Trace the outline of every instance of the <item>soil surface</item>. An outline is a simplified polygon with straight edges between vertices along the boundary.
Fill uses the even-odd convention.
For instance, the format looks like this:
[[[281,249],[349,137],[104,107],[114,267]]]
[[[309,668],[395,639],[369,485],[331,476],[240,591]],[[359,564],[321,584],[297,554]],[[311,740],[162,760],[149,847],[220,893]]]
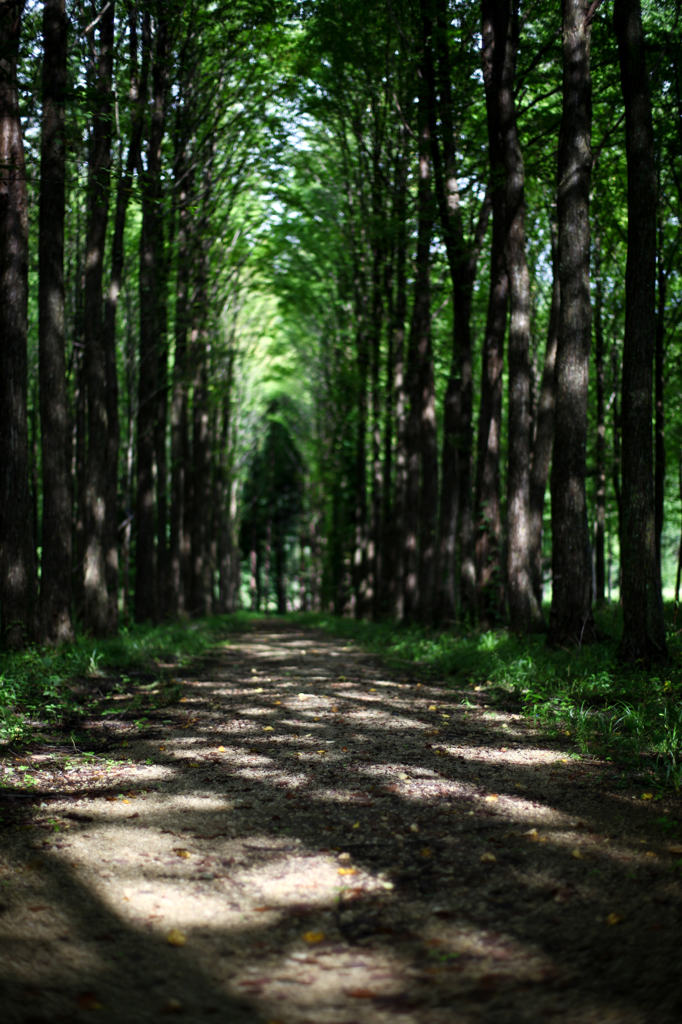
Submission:
[[[5,759],[0,864],[0,1014],[3,1024],[154,1021],[173,1014],[190,1021],[269,1022],[273,1024],[508,1024],[550,1021],[554,1024],[678,1024],[682,1019],[682,913],[680,800],[619,788],[601,763],[586,761],[540,737],[512,707],[493,703],[487,690],[407,677],[341,640],[271,622],[236,637],[182,679],[184,697],[136,722],[132,713],[105,730],[92,720],[92,759],[46,747]]]

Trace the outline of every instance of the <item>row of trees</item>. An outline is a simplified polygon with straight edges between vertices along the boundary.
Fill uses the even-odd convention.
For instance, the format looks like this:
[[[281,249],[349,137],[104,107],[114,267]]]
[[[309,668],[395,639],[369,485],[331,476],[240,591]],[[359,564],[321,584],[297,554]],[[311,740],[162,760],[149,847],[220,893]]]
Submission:
[[[320,335],[319,370],[328,417],[318,437],[318,463],[328,499],[326,589],[338,608],[363,616],[393,615],[442,626],[461,619],[487,627],[506,621],[520,633],[547,629],[542,610],[543,570],[551,569],[550,641],[577,644],[598,639],[591,606],[605,595],[607,474],[611,457],[625,626],[621,654],[630,660],[666,658],[661,585],[661,539],[665,490],[664,383],[675,371],[674,330],[678,321],[672,272],[678,243],[680,135],[669,127],[679,112],[678,28],[674,8],[651,10],[647,43],[638,1],[586,6],[572,0],[526,10],[511,0],[455,3],[439,0],[368,5],[317,3],[299,65],[308,82],[307,108],[318,128],[317,156],[301,162],[297,195],[306,181],[309,213],[322,202],[340,230],[332,274],[325,273],[326,232],[288,218],[299,245],[307,239],[321,265],[314,313],[308,291],[291,294],[292,256],[279,283],[284,296]],[[596,479],[593,536],[587,486],[591,474]],[[656,452],[653,437],[654,354],[656,366]],[[538,352],[538,327],[545,322],[544,356]],[[591,402],[597,443],[588,443]],[[545,516],[547,484],[551,493],[551,530]],[[598,75],[596,116],[593,110],[593,73]],[[315,183],[333,179],[337,192]],[[370,16],[373,32],[361,31]]]
[[[520,633],[544,630],[543,583],[551,576],[550,640],[565,644],[598,639],[591,607],[605,596],[612,554],[618,561],[625,622],[621,653],[629,660],[666,658],[660,574],[665,552],[666,452],[678,428],[676,347],[680,290],[673,271],[680,240],[680,34],[674,0],[641,13],[639,0],[526,5],[511,0],[311,0],[303,5],[135,0],[79,5],[50,0],[37,7],[6,0],[0,6],[0,337],[0,612],[5,643],[68,640],[78,619],[96,636],[114,632],[121,612],[141,621],[267,605],[270,580],[280,612],[292,604],[446,626],[462,621],[488,628],[507,622]]]
[[[0,204],[0,335],[2,342],[0,437],[1,520],[0,527],[0,603],[4,641],[15,646],[34,638],[55,643],[73,638],[74,615],[96,636],[116,631],[121,600],[126,611],[132,591],[137,620],[203,612],[234,607],[239,570],[232,503],[234,326],[245,254],[232,218],[264,149],[255,144],[267,133],[269,88],[265,46],[273,11],[254,3],[217,5],[149,0],[67,5],[61,0],[28,7],[23,0],[4,0],[0,8]]]

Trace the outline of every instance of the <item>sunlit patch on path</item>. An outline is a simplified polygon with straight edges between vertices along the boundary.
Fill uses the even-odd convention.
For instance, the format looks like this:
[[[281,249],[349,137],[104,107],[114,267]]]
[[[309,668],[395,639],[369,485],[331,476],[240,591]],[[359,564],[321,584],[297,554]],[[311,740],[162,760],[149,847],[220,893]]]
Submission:
[[[657,810],[599,788],[596,766],[576,766],[568,752],[538,742],[514,709],[489,709],[471,695],[434,683],[413,684],[357,650],[325,637],[271,624],[234,640],[187,676],[183,701],[161,714],[146,737],[59,777],[37,764],[35,800],[4,834],[0,872],[0,958],[3,1024],[94,1019],[113,1022],[164,1019],[160,1014],[184,1013],[184,1019],[338,1024],[520,1022],[664,1024],[682,1019],[676,937],[682,902],[673,844],[651,831]]]

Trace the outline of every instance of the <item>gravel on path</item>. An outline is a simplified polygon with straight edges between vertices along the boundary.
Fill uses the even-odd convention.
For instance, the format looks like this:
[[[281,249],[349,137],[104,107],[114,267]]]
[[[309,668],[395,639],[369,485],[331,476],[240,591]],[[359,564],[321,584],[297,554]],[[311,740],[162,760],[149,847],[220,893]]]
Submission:
[[[3,1024],[43,1024],[91,1019],[112,1024],[177,1018],[270,1024],[453,1024],[678,1024],[682,1021],[680,853],[674,834],[682,814],[676,797],[660,802],[605,782],[602,767],[540,738],[514,710],[485,705],[486,693],[402,676],[346,642],[272,621],[234,637],[188,676],[181,702],[150,718],[148,732],[117,739],[117,753],[57,770],[48,753],[21,760],[33,777],[30,801],[9,787],[6,767],[0,854],[0,1019]]]

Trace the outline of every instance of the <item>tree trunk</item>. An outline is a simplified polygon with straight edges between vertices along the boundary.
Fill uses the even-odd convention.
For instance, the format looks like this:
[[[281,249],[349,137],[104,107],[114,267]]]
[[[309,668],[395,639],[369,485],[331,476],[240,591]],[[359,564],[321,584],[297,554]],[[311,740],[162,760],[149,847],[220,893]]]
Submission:
[[[498,93],[500,85],[500,56],[496,49],[494,18],[496,0],[482,0],[483,73],[487,114],[491,202],[493,223],[490,262],[490,282],[482,359],[481,388],[477,442],[477,459],[475,489],[477,604],[479,623],[485,630],[500,624],[504,617],[504,586],[501,556],[500,446],[502,420],[502,379],[509,285],[504,249],[506,230],[504,166],[501,141]]]
[[[64,231],[65,209],[65,96],[67,84],[67,22],[63,0],[46,0],[43,13],[44,58],[43,63],[39,222],[39,367],[43,500],[40,606],[41,635],[48,644],[72,641],[74,636],[71,614],[72,579],[72,499],[69,467],[67,459],[69,420],[65,359]]]
[[[561,458],[553,459],[551,481],[552,507],[552,604],[550,616],[549,641],[555,645],[588,643],[597,639],[592,611],[592,570],[585,482],[586,468],[588,391],[592,320],[589,272],[590,248],[589,206],[592,162],[591,143],[591,118],[590,29],[586,22],[583,0],[562,0],[563,32],[563,102],[559,146],[557,201],[559,232],[560,322],[556,361],[555,432],[561,439]]]
[[[371,384],[371,442],[372,464],[371,471],[372,487],[369,531],[367,613],[376,621],[381,617],[381,589],[382,517],[383,469],[381,457],[381,398],[380,381],[381,359],[381,337],[383,321],[383,282],[384,246],[380,240],[379,233],[383,225],[382,197],[380,187],[380,140],[375,140],[372,171],[373,181],[372,209],[373,225],[372,298],[371,336],[369,340]]]
[[[155,537],[154,479],[156,398],[159,354],[159,297],[160,275],[159,258],[161,146],[164,132],[167,75],[166,62],[167,40],[167,23],[163,18],[157,22],[153,64],[153,99],[146,171],[141,175],[142,207],[142,228],[140,240],[140,339],[137,465],[136,552],[135,616],[137,621],[156,620],[158,615]],[[151,32],[149,15],[145,14],[143,25],[143,47],[151,47]]]
[[[667,272],[663,256],[663,245],[664,237],[662,216],[659,221],[657,256],[657,304],[654,366],[655,414],[654,520],[655,524],[655,547],[659,573],[662,573],[661,544],[664,516],[665,478],[666,474],[664,389],[665,383],[665,314],[667,287]]]
[[[500,130],[505,173],[505,199],[506,221],[505,255],[510,288],[510,318],[508,348],[508,405],[509,411],[507,489],[507,593],[511,629],[527,634],[544,628],[542,612],[533,592],[530,561],[530,522],[529,499],[530,473],[530,307],[529,276],[525,250],[525,170],[517,132],[515,103],[513,90],[516,53],[518,42],[518,0],[502,0],[497,0],[495,16],[495,45],[494,62],[500,68],[498,97]]]
[[[530,520],[531,526],[530,559],[533,589],[538,605],[542,606],[543,587],[542,574],[543,523],[546,487],[550,469],[555,431],[554,419],[555,401],[555,363],[558,339],[561,294],[558,261],[558,248],[555,224],[550,225],[551,237],[553,274],[551,303],[548,325],[541,391],[538,403],[530,482]]]
[[[99,43],[94,80],[96,107],[92,123],[88,189],[88,218],[85,259],[84,322],[85,334],[85,372],[88,400],[88,447],[86,473],[84,588],[84,628],[97,637],[107,636],[110,626],[105,557],[105,532],[107,492],[107,451],[109,426],[107,405],[106,356],[104,348],[102,297],[103,264],[108,219],[113,121],[112,114],[112,84],[114,33],[114,2],[103,11],[98,25]]]
[[[603,319],[603,295],[601,239],[598,233],[594,243],[595,265],[595,304],[594,313],[596,400],[596,472],[597,476],[596,493],[595,566],[596,591],[595,600],[598,607],[604,605],[606,584],[605,563],[606,504],[606,434],[605,411],[605,373]]]
[[[34,638],[36,623],[36,579],[30,503],[27,403],[28,218],[25,165],[17,82],[17,64],[24,0],[7,0],[0,9],[0,117],[3,123],[0,135],[0,525],[0,613],[2,617],[2,640],[4,645],[17,648]]]
[[[128,15],[129,27],[130,76],[129,96],[132,112],[132,124],[125,169],[121,169],[118,177],[112,246],[112,263],[108,289],[105,299],[103,344],[106,366],[106,401],[108,425],[107,458],[107,486],[105,536],[105,554],[106,578],[109,606],[109,631],[116,632],[118,625],[119,555],[119,512],[118,497],[120,430],[118,410],[118,381],[116,339],[116,322],[118,303],[124,273],[124,236],[128,204],[132,190],[133,175],[140,165],[144,102],[147,94],[149,59],[149,48],[144,51],[141,78],[139,77],[138,58],[137,10],[133,5]]]
[[[628,173],[628,243],[626,273],[625,329],[623,353],[622,420],[623,467],[622,478],[622,595],[624,631],[619,650],[622,660],[646,664],[667,660],[666,640],[659,565],[656,557],[652,427],[653,363],[656,328],[656,220],[657,196],[652,115],[644,37],[639,0],[614,0],[614,28],[617,37],[626,123],[626,150]]]

